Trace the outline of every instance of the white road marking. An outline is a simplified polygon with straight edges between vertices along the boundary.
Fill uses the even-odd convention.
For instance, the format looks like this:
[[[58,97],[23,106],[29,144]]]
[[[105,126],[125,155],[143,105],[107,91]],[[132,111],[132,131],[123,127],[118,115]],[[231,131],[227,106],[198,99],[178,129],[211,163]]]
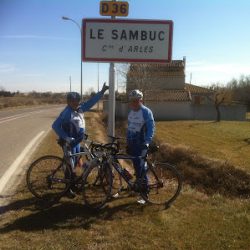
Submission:
[[[35,144],[39,139],[45,132],[46,131],[41,131],[37,136],[33,138],[30,142],[24,149],[21,153],[12,164],[4,174],[1,178],[0,181],[0,193],[3,191],[6,185],[13,175],[17,169],[18,167],[24,159],[29,152],[34,146]]]
[[[15,115],[7,117],[1,118],[0,119],[0,124],[6,122],[21,118],[29,116],[32,114],[40,113],[46,110],[39,110],[41,111],[36,111],[30,112],[23,114]]]
[[[1,118],[0,117],[0,121],[13,118],[17,117],[23,114],[16,114],[18,115],[9,116]]]
[[[29,116],[27,115],[24,115],[20,116],[12,118],[6,119],[2,121],[0,119],[0,124],[10,121],[15,120],[21,118]]]

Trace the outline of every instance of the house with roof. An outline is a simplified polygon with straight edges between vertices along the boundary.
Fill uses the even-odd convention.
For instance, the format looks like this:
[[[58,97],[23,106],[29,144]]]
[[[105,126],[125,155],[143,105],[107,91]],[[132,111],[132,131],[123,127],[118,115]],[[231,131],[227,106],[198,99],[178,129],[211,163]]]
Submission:
[[[127,73],[127,79],[126,92],[128,93],[134,89],[138,89],[142,91],[144,95],[144,102],[153,112],[156,120],[215,120],[217,115],[214,102],[215,92],[210,89],[187,83],[185,83],[185,69],[186,61],[184,57],[183,60],[174,60],[169,63],[161,64],[145,64],[131,63]],[[246,120],[246,108],[244,105],[234,104],[221,105],[220,108],[222,120]],[[116,101],[116,114],[118,117],[125,118],[127,117],[128,107],[127,101]]]

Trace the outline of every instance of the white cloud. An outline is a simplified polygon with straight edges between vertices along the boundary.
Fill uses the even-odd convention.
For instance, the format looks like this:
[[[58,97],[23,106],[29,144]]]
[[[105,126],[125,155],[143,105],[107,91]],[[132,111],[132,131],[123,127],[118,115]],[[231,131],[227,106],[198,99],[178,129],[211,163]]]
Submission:
[[[209,64],[204,63],[202,64],[194,64],[188,65],[187,63],[187,70],[191,71],[202,72],[211,72],[230,73],[237,73],[235,74],[242,73],[242,74],[246,73],[250,74],[250,64],[248,65],[244,64],[222,63],[224,64],[215,64],[207,63]]]
[[[190,62],[192,63],[187,63],[186,70],[186,81],[189,81],[191,72],[192,74],[193,83],[205,84],[209,84],[213,82],[220,82],[225,84],[233,78],[238,78],[242,75],[250,75],[250,64],[236,63],[221,63],[201,62]]]

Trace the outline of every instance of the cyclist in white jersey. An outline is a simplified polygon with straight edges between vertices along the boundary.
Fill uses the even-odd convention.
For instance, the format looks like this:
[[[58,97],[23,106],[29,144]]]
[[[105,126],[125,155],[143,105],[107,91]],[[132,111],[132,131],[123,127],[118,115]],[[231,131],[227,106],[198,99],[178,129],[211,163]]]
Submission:
[[[153,136],[155,131],[155,124],[153,115],[150,109],[143,105],[143,95],[141,91],[137,90],[134,90],[129,93],[129,97],[130,111],[128,115],[127,143],[128,153],[133,156],[145,156],[147,152],[149,145],[152,141]],[[138,181],[146,171],[145,161],[140,158],[135,158],[133,162],[135,169],[136,177]],[[147,187],[148,180],[145,175],[145,180],[143,180]],[[145,201],[140,201],[140,203],[145,203]]]

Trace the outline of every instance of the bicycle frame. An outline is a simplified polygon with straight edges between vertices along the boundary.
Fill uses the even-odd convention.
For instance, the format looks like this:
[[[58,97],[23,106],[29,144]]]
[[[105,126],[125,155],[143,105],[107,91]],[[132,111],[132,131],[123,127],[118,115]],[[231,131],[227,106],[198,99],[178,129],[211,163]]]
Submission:
[[[92,141],[88,141],[86,139],[82,145],[83,149],[84,150],[78,153],[71,153],[71,149],[70,145],[66,144],[65,144],[62,146],[65,160],[68,161],[71,167],[72,172],[73,171],[75,167],[74,161],[73,159],[74,157],[86,155],[88,160],[90,161],[94,159],[95,157],[93,156],[89,147],[90,144],[91,146]],[[88,146],[87,141],[89,144]]]
[[[131,160],[131,161],[135,159],[145,159],[145,161],[148,165],[148,162],[147,157],[137,156],[132,156],[120,154],[115,154],[117,155],[111,155],[108,160],[108,163],[112,166],[113,166],[115,170],[119,173],[120,176],[124,179],[131,189],[134,189],[134,182],[131,182],[124,173],[123,170],[122,166],[119,162],[118,160],[120,159],[125,160]]]

